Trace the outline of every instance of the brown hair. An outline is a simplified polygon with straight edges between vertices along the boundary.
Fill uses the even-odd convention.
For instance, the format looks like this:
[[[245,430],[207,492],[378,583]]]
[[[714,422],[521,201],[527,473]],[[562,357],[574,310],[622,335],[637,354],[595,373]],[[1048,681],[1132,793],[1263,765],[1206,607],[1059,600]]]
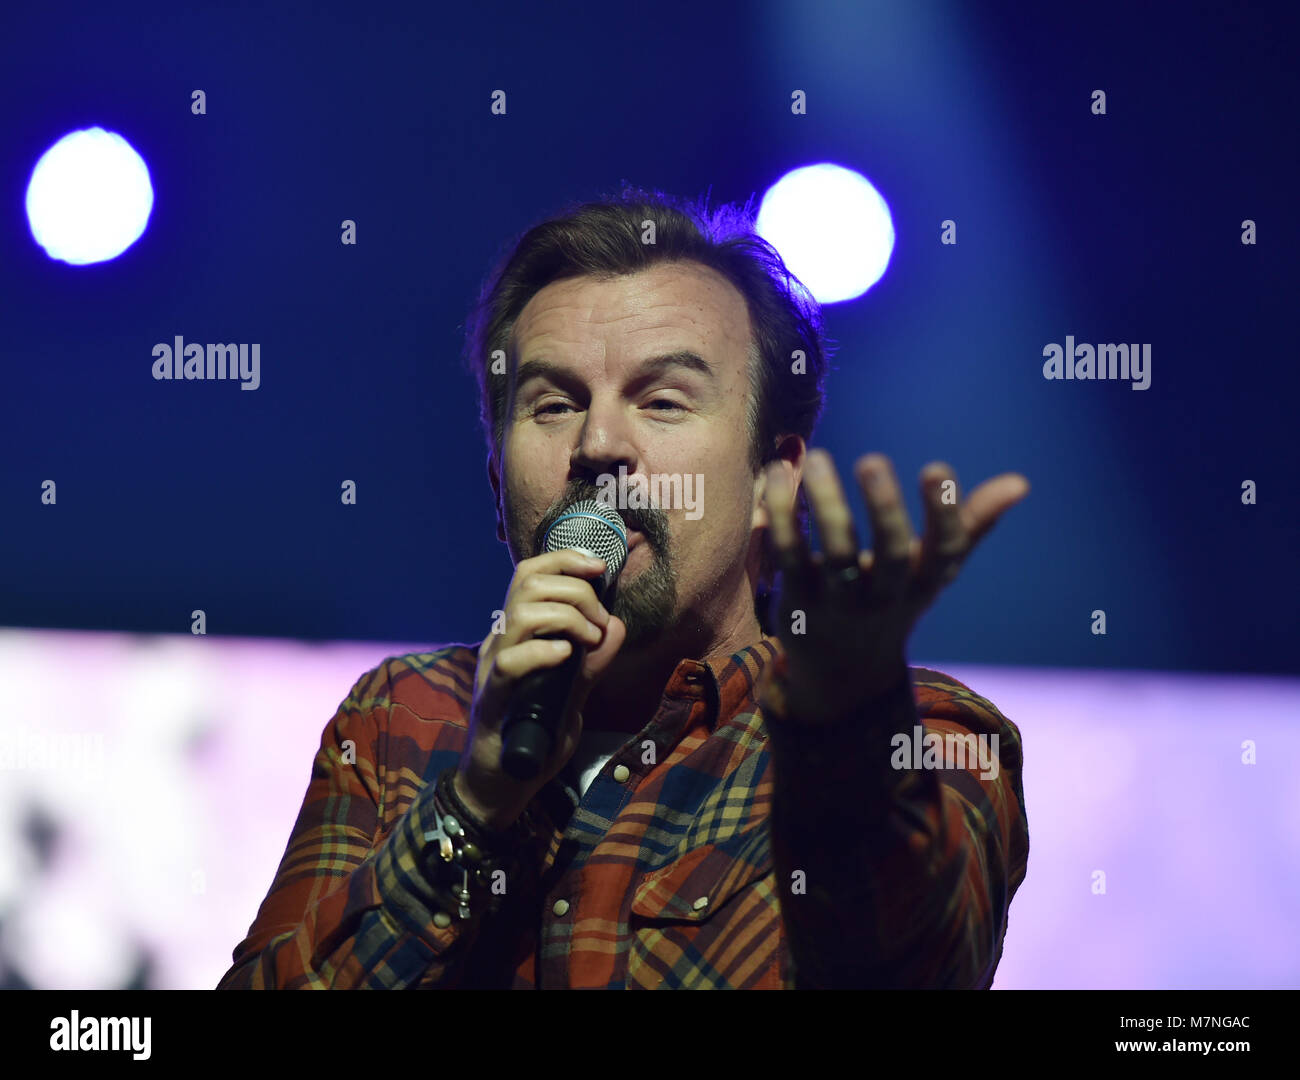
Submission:
[[[789,272],[777,250],[755,232],[751,198],[743,207],[727,203],[710,212],[707,195],[694,202],[625,184],[618,194],[583,203],[574,203],[511,240],[482,285],[467,322],[463,362],[477,383],[480,397],[480,419],[492,459],[501,461],[509,378],[492,376],[492,354],[500,350],[511,373],[517,362],[513,332],[518,315],[537,292],[553,282],[583,275],[602,280],[638,272],[656,264],[690,261],[712,269],[732,284],[745,299],[751,327],[750,386],[747,415],[751,444],[751,464],[756,470],[775,458],[777,437],[793,432],[809,442],[824,405],[824,379],[832,346],[825,336],[820,307],[805,287]],[[767,603],[773,567],[766,543],[756,610],[768,633]],[[801,484],[798,502],[798,527],[807,530],[807,506]],[[801,370],[794,370],[796,349],[803,354]],[[653,242],[646,239],[653,222]]]

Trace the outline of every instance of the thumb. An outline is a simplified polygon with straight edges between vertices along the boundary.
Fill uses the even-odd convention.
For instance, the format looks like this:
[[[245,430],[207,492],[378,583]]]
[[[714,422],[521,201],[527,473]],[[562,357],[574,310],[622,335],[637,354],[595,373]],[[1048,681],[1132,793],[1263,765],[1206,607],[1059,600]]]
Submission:
[[[551,776],[569,760],[577,749],[584,727],[582,713],[592,690],[619,651],[626,639],[626,626],[621,619],[611,616],[599,646],[587,651],[575,682],[571,703],[566,714],[564,735],[560,741],[559,754],[553,759],[561,764],[552,767]]]
[[[625,623],[619,617],[611,616],[600,644],[595,648],[588,651],[584,659],[579,678],[579,688],[580,700],[584,703],[591,690],[608,668],[626,640],[627,630]]]
[[[557,760],[567,762],[576,750],[583,730],[582,713],[592,690],[619,651],[626,639],[626,626],[621,619],[611,616],[599,647],[587,651],[575,683],[572,701],[566,716],[565,732],[562,740],[561,751]]]

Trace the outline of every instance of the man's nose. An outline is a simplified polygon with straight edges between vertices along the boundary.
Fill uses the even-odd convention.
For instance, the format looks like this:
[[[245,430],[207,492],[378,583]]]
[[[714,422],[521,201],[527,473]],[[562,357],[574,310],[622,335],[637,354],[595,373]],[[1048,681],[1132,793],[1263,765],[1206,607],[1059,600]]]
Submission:
[[[596,475],[607,473],[617,476],[620,466],[624,467],[629,475],[636,473],[638,460],[632,437],[630,419],[619,404],[613,402],[603,403],[592,400],[571,459],[571,464],[574,468],[590,472]]]

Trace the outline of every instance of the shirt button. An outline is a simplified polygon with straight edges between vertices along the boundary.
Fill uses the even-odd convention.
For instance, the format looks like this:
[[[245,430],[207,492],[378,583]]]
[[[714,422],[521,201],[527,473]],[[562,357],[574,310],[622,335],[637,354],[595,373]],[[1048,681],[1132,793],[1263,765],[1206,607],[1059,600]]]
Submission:
[[[621,783],[627,781],[630,775],[630,771],[625,765],[619,764],[613,771],[613,776],[615,780]]]
[[[440,928],[447,928],[451,923],[451,919],[449,915],[443,912],[438,912],[434,914],[433,920],[435,925]]]
[[[696,911],[702,910],[708,906],[709,900],[707,896],[698,897],[694,902],[693,907]]]
[[[568,912],[570,904],[565,900],[561,899],[555,902],[552,909],[555,916],[563,916]]]

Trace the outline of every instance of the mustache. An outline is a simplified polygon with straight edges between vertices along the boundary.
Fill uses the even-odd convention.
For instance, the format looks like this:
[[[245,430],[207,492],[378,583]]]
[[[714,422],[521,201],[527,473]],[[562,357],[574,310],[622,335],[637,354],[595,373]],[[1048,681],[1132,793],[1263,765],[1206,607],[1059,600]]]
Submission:
[[[651,507],[641,508],[615,508],[615,512],[619,514],[627,529],[640,532],[658,556],[667,553],[670,534],[667,515],[664,510]],[[558,519],[576,504],[588,500],[598,500],[602,490],[592,481],[580,478],[569,482],[565,491],[551,506],[538,524],[533,537],[533,555],[542,554],[546,534],[554,523]]]

